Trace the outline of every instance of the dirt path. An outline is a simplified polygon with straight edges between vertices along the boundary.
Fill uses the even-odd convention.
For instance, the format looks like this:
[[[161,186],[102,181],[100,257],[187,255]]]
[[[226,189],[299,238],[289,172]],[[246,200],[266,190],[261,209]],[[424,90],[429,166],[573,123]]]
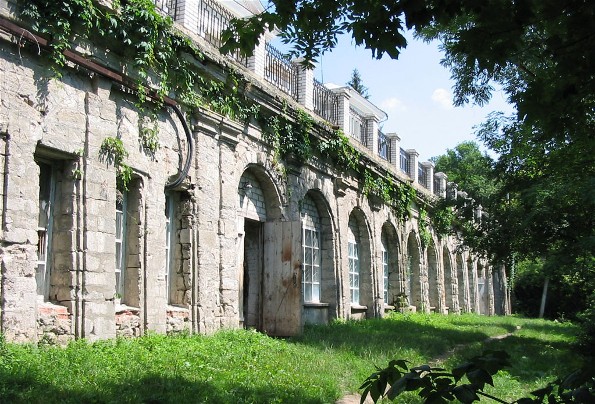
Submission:
[[[444,361],[454,354],[460,351],[468,346],[468,344],[458,344],[442,354],[430,360],[428,364],[432,367],[437,367],[441,365]],[[357,393],[347,395],[338,400],[335,404],[360,404],[361,395]],[[504,339],[513,335],[517,331],[521,329],[521,326],[516,326],[515,330],[512,332],[491,337],[488,338],[483,341],[483,344],[485,344],[498,340]],[[365,401],[366,404],[373,404],[372,399],[368,396]]]

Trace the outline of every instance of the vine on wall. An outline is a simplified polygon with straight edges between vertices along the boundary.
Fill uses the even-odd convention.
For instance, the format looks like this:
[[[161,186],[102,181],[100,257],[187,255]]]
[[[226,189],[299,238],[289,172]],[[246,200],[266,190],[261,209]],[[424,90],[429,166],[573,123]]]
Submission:
[[[191,108],[205,107],[232,119],[247,122],[253,119],[260,124],[265,140],[272,146],[276,157],[303,164],[317,153],[339,170],[358,174],[364,181],[363,194],[377,196],[394,209],[399,216],[405,218],[412,203],[418,196],[411,184],[398,183],[391,178],[378,175],[362,164],[362,157],[342,131],[319,127],[323,135],[319,138],[310,136],[315,123],[312,117],[302,109],[290,110],[285,103],[281,114],[270,115],[262,111],[260,105],[246,96],[247,81],[230,69],[223,81],[205,75],[190,60],[203,61],[203,55],[190,39],[174,29],[172,19],[159,13],[152,0],[139,0],[113,1],[113,9],[100,8],[93,0],[31,0],[20,3],[22,17],[30,22],[33,29],[51,38],[50,58],[55,76],[60,77],[66,62],[63,51],[69,48],[73,41],[87,41],[100,43],[113,52],[134,61],[131,71],[126,73],[137,78],[137,106],[142,115],[156,118],[156,112],[162,105],[163,97],[173,93],[179,101]],[[108,137],[102,143],[100,153],[116,166],[119,183],[127,187],[132,171],[124,161],[128,154],[119,138]],[[141,144],[148,154],[154,155],[159,146],[157,125],[139,130]],[[427,212],[420,209],[420,234],[426,231]],[[421,221],[422,212],[426,215]]]

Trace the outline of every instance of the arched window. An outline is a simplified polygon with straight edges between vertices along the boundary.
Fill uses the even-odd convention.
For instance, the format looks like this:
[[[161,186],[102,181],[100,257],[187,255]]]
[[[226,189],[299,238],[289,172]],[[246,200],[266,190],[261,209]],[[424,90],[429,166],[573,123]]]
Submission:
[[[383,298],[384,304],[389,304],[389,259],[388,244],[387,239],[385,234],[383,234],[381,240],[381,262],[383,274]]]
[[[350,303],[356,305],[360,305],[360,260],[359,256],[360,250],[360,243],[359,230],[357,224],[354,220],[350,220],[348,228],[348,255],[349,277]]]
[[[302,245],[303,249],[302,280],[302,286],[304,302],[320,302],[321,280],[321,231],[320,216],[313,200],[307,195],[302,203]]]

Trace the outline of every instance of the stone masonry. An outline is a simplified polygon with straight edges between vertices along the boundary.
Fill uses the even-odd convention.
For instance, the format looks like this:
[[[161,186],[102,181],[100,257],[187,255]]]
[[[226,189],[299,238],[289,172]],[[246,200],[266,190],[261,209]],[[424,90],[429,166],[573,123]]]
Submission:
[[[489,315],[507,313],[506,269],[476,258],[455,239],[434,234],[426,247],[420,242],[417,207],[408,221],[396,216],[388,206],[364,196],[358,178],[338,172],[320,156],[299,167],[277,159],[256,123],[243,124],[205,109],[186,111],[195,147],[188,176],[174,189],[167,188],[189,154],[182,124],[170,108],[162,109],[157,119],[160,148],[152,155],[145,153],[138,137],[145,122],[134,105],[134,96],[119,83],[71,64],[64,68],[61,79],[54,78],[46,57],[32,44],[22,46],[13,32],[0,28],[0,331],[9,341],[65,343],[74,338],[99,339],[141,335],[147,331],[211,333],[221,328],[252,327],[273,335],[297,335],[305,323],[378,317],[393,309],[446,313],[476,312]],[[356,100],[369,111],[367,133],[370,145],[354,144],[380,169],[426,193],[432,192],[399,170],[399,163],[376,156],[379,109],[341,89],[343,115]],[[313,114],[312,91],[301,91],[302,106],[249,68],[237,65],[257,90],[262,108],[273,108],[280,98]],[[101,148],[105,138],[120,138],[129,154],[126,161],[134,173],[127,190],[117,188],[116,169]],[[203,39],[189,34],[211,59],[212,69],[220,69],[221,57]],[[0,18],[14,20],[14,1],[0,0]],[[178,1],[185,19],[194,22],[193,1]],[[301,220],[304,200],[316,219],[307,228]],[[258,55],[250,62],[261,71],[264,58]],[[315,300],[304,301],[304,288],[314,292]]]

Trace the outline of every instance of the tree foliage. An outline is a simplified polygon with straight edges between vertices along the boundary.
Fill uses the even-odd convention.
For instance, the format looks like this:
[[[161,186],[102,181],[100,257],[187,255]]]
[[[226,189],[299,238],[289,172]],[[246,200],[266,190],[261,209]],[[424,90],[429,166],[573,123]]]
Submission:
[[[482,397],[504,404],[508,402],[485,392],[486,385],[494,386],[493,376],[501,370],[511,366],[509,361],[510,357],[505,351],[486,350],[482,355],[474,357],[449,371],[445,369],[424,365],[408,368],[407,361],[401,360],[391,360],[386,368],[379,368],[366,379],[360,388],[362,392],[360,403],[364,403],[368,394],[374,403],[385,397],[394,402],[398,401],[398,396],[407,391],[416,391],[425,404],[445,403],[454,401],[467,404],[477,401]],[[535,404],[590,403],[595,399],[595,387],[592,370],[587,365],[565,376],[549,383],[543,388],[531,392],[531,397],[526,397],[515,400],[512,404]]]
[[[458,190],[465,191],[480,204],[484,204],[495,193],[498,186],[498,182],[494,175],[493,165],[494,161],[487,153],[482,153],[477,143],[472,141],[464,141],[453,148],[455,149],[447,149],[446,153],[442,155],[434,157],[430,160],[435,164],[435,172],[446,172],[448,181],[456,184]]]
[[[352,71],[352,74],[350,79],[346,84],[350,86],[363,97],[368,100],[370,96],[368,92],[368,88],[363,84],[363,81],[359,72],[357,68]]]
[[[494,260],[506,261],[515,256],[522,258],[542,257],[559,269],[578,269],[592,277],[595,246],[595,161],[593,153],[595,138],[595,2],[583,0],[558,1],[504,0],[446,2],[439,0],[416,1],[362,0],[270,0],[272,7],[262,14],[233,23],[224,51],[239,46],[248,51],[266,29],[280,29],[282,40],[293,46],[293,52],[311,62],[336,45],[338,35],[351,34],[354,43],[370,49],[376,58],[387,54],[395,59],[406,45],[404,30],[412,29],[425,40],[440,40],[444,54],[443,64],[451,70],[454,81],[455,105],[474,102],[482,106],[489,100],[496,84],[502,89],[517,112],[510,117],[496,112],[479,128],[476,135],[499,155],[495,169],[501,185],[494,197],[484,206],[491,216],[481,224],[482,239],[476,238],[474,246],[489,254]]]

